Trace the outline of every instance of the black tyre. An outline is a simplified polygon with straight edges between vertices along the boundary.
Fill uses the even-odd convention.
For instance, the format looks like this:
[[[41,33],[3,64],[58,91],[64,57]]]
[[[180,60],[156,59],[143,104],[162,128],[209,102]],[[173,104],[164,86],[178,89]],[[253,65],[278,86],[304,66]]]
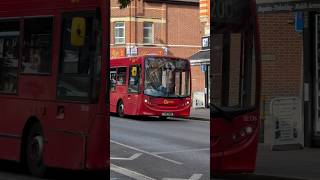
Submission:
[[[32,126],[30,130],[27,138],[26,155],[27,166],[29,170],[30,173],[34,176],[40,177],[44,177],[46,170],[46,168],[43,162],[43,161],[44,139],[42,129],[40,124],[38,123],[37,123]]]
[[[119,101],[117,108],[117,113],[119,117],[124,117],[124,105],[123,101]]]

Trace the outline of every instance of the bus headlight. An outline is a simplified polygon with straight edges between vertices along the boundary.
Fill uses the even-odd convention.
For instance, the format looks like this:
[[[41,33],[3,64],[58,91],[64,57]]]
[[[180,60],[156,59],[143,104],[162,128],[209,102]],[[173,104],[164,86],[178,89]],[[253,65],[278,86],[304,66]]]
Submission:
[[[253,128],[249,126],[248,125],[245,129],[245,130],[247,134],[251,134],[253,132]]]
[[[187,101],[182,105],[187,106],[190,104],[190,101]]]
[[[243,128],[240,130],[234,133],[233,132],[232,139],[232,140],[237,141],[243,140],[243,139],[247,137],[253,133],[253,128],[250,126],[245,126],[247,127]]]

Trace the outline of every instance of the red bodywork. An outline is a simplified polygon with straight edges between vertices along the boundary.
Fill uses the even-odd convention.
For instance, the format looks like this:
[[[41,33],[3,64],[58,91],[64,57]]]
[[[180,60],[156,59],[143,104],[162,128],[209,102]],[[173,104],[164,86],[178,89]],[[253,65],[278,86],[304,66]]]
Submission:
[[[251,173],[255,171],[256,165],[257,148],[259,141],[260,115],[260,105],[261,83],[261,64],[260,39],[258,19],[256,11],[256,0],[248,0],[250,3],[251,18],[255,24],[254,31],[256,69],[255,106],[251,109],[236,116],[231,122],[221,117],[214,117],[211,113],[210,133],[211,155],[210,165],[211,167],[211,175],[230,173]],[[249,134],[244,132],[246,127],[251,127],[253,131]],[[244,133],[244,137],[240,134]]]
[[[124,104],[124,107],[130,107],[128,108],[124,108],[124,112],[126,115],[141,116],[163,116],[162,112],[163,113],[173,113],[172,116],[177,117],[189,117],[190,113],[191,103],[191,98],[190,96],[183,98],[165,98],[148,96],[143,93],[144,87],[144,75],[145,77],[144,68],[144,60],[146,56],[139,57],[131,57],[115,59],[111,59],[111,63],[110,64],[111,68],[122,67],[128,67],[132,65],[141,65],[142,72],[141,75],[142,82],[140,85],[140,92],[135,94],[131,93],[128,93],[128,82],[124,85],[117,85],[115,91],[110,91],[110,112],[117,113],[117,106],[119,101],[122,100]],[[130,77],[127,69],[126,80]],[[177,59],[174,57],[170,57],[168,58]],[[191,80],[191,73],[189,79]],[[191,86],[191,81],[190,82],[190,88]]]
[[[213,174],[218,173],[252,173],[255,169],[258,139],[259,135],[259,113],[255,111],[237,117],[230,122],[229,122],[222,118],[212,118],[213,122],[211,124],[211,168]],[[245,134],[245,128],[251,127],[253,131],[251,134]],[[241,136],[242,132],[246,135]]]
[[[49,16],[54,17],[51,74],[47,75],[39,75],[18,74],[18,93],[13,95],[0,94],[0,159],[20,161],[21,156],[23,133],[28,127],[27,123],[36,120],[40,122],[43,130],[45,140],[43,161],[46,166],[73,169],[107,170],[109,167],[109,114],[105,99],[106,99],[106,81],[101,82],[100,96],[98,102],[93,104],[57,100],[56,95],[56,90],[61,42],[61,21],[62,13],[69,12],[96,11],[97,7],[101,9],[103,47],[102,51],[107,53],[109,38],[109,1],[103,0],[31,0],[33,1],[10,0],[10,1],[0,1],[0,19],[10,19],[14,18],[22,21],[23,17],[28,17]],[[102,53],[102,67],[101,76],[105,77],[109,66],[109,62],[106,53]],[[57,114],[58,107],[64,107],[64,118],[58,117]]]

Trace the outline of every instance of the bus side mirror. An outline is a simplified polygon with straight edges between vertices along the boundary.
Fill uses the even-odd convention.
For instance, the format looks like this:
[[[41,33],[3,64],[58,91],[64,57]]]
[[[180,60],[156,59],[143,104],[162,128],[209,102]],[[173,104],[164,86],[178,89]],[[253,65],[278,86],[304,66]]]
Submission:
[[[75,17],[72,19],[71,36],[71,44],[72,46],[76,46],[80,47],[84,45],[85,38],[86,34],[86,22],[85,18],[81,17]]]

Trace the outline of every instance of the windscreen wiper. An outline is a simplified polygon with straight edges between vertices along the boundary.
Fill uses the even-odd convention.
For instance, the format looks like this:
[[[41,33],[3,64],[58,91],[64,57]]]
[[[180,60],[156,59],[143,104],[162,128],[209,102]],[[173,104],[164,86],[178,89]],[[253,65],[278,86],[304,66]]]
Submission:
[[[226,119],[226,120],[230,122],[234,119],[233,118],[230,114],[219,107],[213,104],[212,103],[211,108],[213,107],[216,111],[213,112],[216,112],[212,114],[218,116],[219,116],[219,115]]]

